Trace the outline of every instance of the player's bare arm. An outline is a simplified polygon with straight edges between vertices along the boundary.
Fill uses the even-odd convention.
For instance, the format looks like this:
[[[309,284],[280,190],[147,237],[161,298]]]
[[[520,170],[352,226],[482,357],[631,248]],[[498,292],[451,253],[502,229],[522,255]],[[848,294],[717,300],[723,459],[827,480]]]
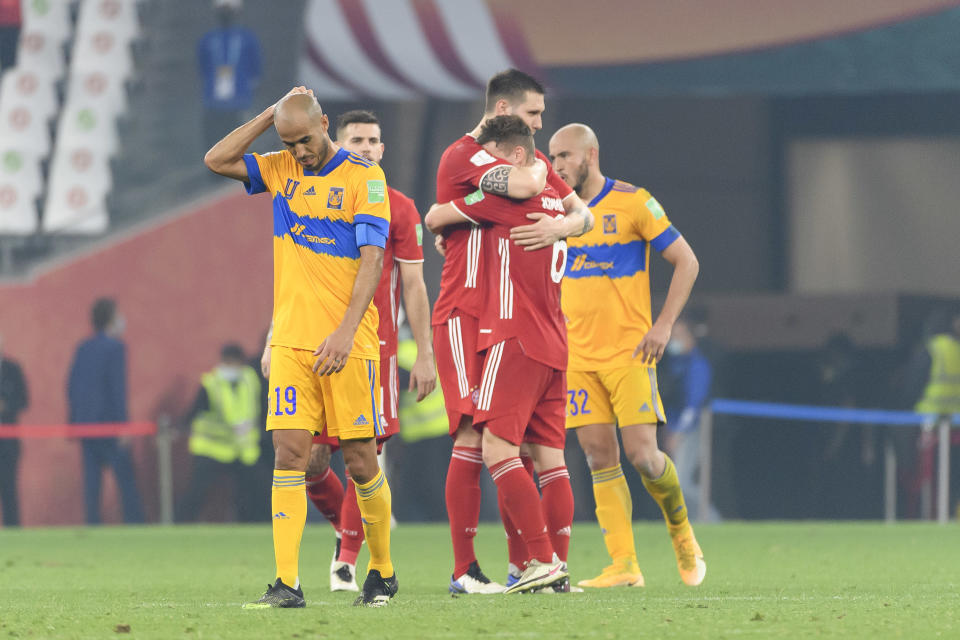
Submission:
[[[542,192],[545,187],[548,170],[546,165],[542,160],[538,159],[529,166],[522,167],[505,165],[494,167],[481,178],[479,187],[485,192],[495,195],[505,196],[516,199],[527,199],[533,197]]]
[[[434,358],[431,333],[429,300],[423,276],[423,263],[415,263],[399,262],[404,306],[417,348],[417,356],[410,373],[409,391],[417,391],[417,402],[421,401],[434,390],[436,383],[436,366]]]
[[[634,357],[640,356],[642,363],[650,365],[660,361],[671,336],[673,326],[680,314],[688,299],[699,271],[699,263],[692,249],[681,235],[661,253],[663,258],[673,265],[674,269],[664,306],[653,325],[632,353]]]
[[[441,232],[446,227],[467,222],[474,222],[465,216],[451,203],[446,203],[442,204],[434,204],[425,216],[424,223],[431,232],[436,234]]]
[[[243,182],[250,182],[243,156],[253,142],[273,125],[275,104],[270,106],[251,120],[229,133],[212,147],[204,156],[204,164],[214,173]],[[313,92],[302,86],[298,86],[290,90],[286,95],[292,95],[302,93],[313,96]]]
[[[274,327],[273,320],[271,324],[266,336],[260,363],[262,373],[264,377],[269,377],[271,356],[271,349],[270,344]]]
[[[374,245],[364,245],[359,247],[360,257],[359,266],[354,283],[349,304],[339,325],[320,345],[312,354],[317,357],[312,369],[320,375],[327,375],[339,372],[343,369],[352,350],[356,332],[362,319],[372,300],[382,272],[384,249]]]
[[[534,223],[512,228],[510,236],[512,241],[528,250],[532,251],[551,246],[556,242],[565,238],[583,235],[593,228],[594,218],[591,211],[575,193],[571,193],[564,201],[565,216],[561,218],[555,218],[540,212],[526,214],[528,218]]]

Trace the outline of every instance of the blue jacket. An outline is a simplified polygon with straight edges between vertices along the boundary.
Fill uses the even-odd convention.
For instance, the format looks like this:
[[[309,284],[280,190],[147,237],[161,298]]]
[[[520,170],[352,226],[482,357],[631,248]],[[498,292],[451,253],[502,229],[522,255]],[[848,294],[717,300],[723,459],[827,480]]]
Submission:
[[[99,333],[79,344],[76,351],[68,379],[69,423],[125,422],[128,418],[126,384],[126,359],[124,343],[103,333]]]
[[[258,83],[261,72],[261,60],[259,43],[256,36],[251,30],[242,27],[214,28],[202,36],[197,45],[197,62],[203,85],[203,98],[204,106],[209,109],[232,110],[241,110],[249,108],[253,101],[253,93]],[[218,97],[215,91],[218,71],[222,68],[232,70],[234,84],[232,97]]]
[[[712,366],[699,348],[694,347],[688,354],[674,356],[670,356],[667,362],[666,373],[671,384],[679,386],[682,391],[675,395],[676,401],[666,407],[668,430],[676,432],[687,432],[698,428],[700,411],[705,407],[709,399],[712,379]]]

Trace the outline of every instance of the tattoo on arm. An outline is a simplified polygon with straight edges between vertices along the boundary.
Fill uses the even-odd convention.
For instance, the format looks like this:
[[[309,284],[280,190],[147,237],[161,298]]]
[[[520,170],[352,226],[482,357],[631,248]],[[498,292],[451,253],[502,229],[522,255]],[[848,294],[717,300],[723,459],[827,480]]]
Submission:
[[[484,175],[480,184],[480,188],[485,192],[497,195],[506,195],[508,191],[509,176],[512,168],[511,166],[499,166],[490,170]]]

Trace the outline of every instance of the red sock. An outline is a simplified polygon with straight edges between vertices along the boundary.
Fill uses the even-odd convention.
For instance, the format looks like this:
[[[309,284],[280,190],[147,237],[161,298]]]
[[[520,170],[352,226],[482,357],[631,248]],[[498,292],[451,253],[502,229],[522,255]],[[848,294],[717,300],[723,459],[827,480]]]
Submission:
[[[469,569],[470,564],[476,561],[473,542],[478,526],[481,497],[479,481],[482,464],[481,448],[475,447],[460,447],[454,446],[445,482],[445,499],[450,526],[455,565],[453,575],[458,578]]]
[[[505,459],[489,468],[492,477],[498,488],[498,492],[503,494],[505,506],[510,518],[520,533],[527,547],[530,558],[545,562],[551,562],[553,558],[553,551],[539,502],[539,496],[536,486],[524,468],[518,456]]]
[[[340,532],[340,516],[341,508],[344,497],[344,489],[338,476],[329,467],[322,474],[306,477],[306,484],[307,495],[323,516],[327,518],[336,530]]]
[[[526,562],[529,558],[527,547],[520,534],[517,527],[513,522],[506,507],[504,492],[498,491],[498,506],[506,535],[508,548],[508,562],[522,571]]]
[[[542,495],[541,503],[551,543],[561,561],[566,562],[570,539],[572,522],[574,514],[574,500],[568,471],[565,465],[542,471],[539,477],[539,484]]]
[[[344,496],[340,519],[342,536],[340,552],[338,557],[339,561],[348,563],[352,565],[356,565],[358,554],[364,540],[364,534],[359,507],[357,502],[355,486],[351,478],[347,475],[347,488]]]

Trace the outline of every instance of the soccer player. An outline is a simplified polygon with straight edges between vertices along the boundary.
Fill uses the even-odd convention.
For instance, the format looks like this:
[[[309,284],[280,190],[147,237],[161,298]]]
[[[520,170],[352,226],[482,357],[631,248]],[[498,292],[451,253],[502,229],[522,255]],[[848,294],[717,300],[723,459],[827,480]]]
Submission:
[[[430,329],[430,313],[428,296],[423,276],[422,225],[414,201],[388,185],[391,218],[390,231],[384,253],[384,267],[374,298],[380,317],[378,332],[380,347],[380,396],[386,433],[377,437],[378,447],[399,431],[398,413],[399,389],[397,358],[400,303],[402,290],[404,308],[417,346],[417,356],[410,373],[410,391],[417,391],[417,401],[422,401],[436,386],[436,373]],[[346,494],[338,478],[329,467],[330,456],[339,446],[338,439],[324,432],[315,437],[306,479],[308,497],[337,529],[337,545],[331,568],[330,591],[357,591],[355,564],[364,538],[354,484],[348,475]],[[343,148],[378,165],[385,151],[379,119],[371,111],[353,110],[339,115],[336,125],[336,142]]]
[[[597,577],[579,582],[586,587],[641,586],[645,583],[637,562],[632,527],[632,501],[621,467],[616,424],[628,459],[640,473],[644,486],[661,508],[671,537],[682,579],[687,585],[700,585],[707,569],[692,529],[674,464],[657,446],[656,428],[666,420],[657,387],[656,364],[663,354],[673,326],[687,300],[700,267],[690,246],[668,219],[659,203],[644,189],[603,176],[599,167],[599,144],[593,131],[583,124],[570,124],[557,131],[550,140],[550,153],[554,168],[592,208],[599,222],[592,231],[569,242],[562,298],[569,342],[567,427],[575,430],[592,473],[597,516],[612,563]],[[651,246],[675,267],[664,306],[655,322],[651,322],[649,259]]]
[[[490,580],[480,571],[472,541],[477,531],[481,498],[479,481],[482,462],[480,433],[471,427],[484,357],[476,350],[477,322],[482,306],[479,260],[483,254],[483,234],[477,225],[463,224],[443,228],[445,257],[439,293],[433,312],[434,348],[454,445],[446,478],[445,495],[454,554],[454,567],[449,590],[455,593],[501,593],[503,586]],[[487,193],[525,200],[540,193],[548,181],[559,192],[567,215],[559,219],[540,213],[532,213],[529,220],[521,218],[512,236],[514,241],[533,250],[551,246],[559,239],[586,231],[594,220],[578,196],[549,167],[545,156],[538,154],[538,161],[520,168],[490,154],[476,142],[484,122],[499,115],[517,115],[535,132],[541,128],[545,106],[543,86],[530,76],[513,68],[492,76],[487,85],[485,113],[475,128],[451,144],[443,153],[437,172],[437,202],[445,203],[467,196],[478,188]],[[526,553],[501,501],[500,509],[508,539],[509,575],[518,576],[523,568],[518,564]],[[553,497],[564,492],[550,491],[545,510],[562,512],[567,508],[565,498],[555,508]],[[532,475],[534,462],[526,455],[522,460]],[[561,476],[557,489],[570,482]]]
[[[384,175],[379,166],[336,146],[328,136],[329,120],[309,90],[296,86],[281,100],[223,138],[207,152],[204,162],[211,171],[243,182],[250,194],[269,192],[273,201],[275,274],[267,428],[273,432],[276,459],[272,493],[273,533],[277,572],[276,581],[251,608],[305,606],[298,573],[299,548],[306,517],[305,475],[314,431],[325,426],[329,434],[339,437],[347,468],[355,483],[371,558],[369,570],[356,605],[383,606],[397,593],[397,581],[389,551],[391,494],[383,472],[378,466],[375,437],[384,433],[379,406],[377,310],[371,302],[382,271],[382,259],[389,228],[390,210]],[[251,142],[273,125],[287,150],[263,155],[245,153]]]
[[[488,255],[483,264],[486,303],[478,319],[477,349],[486,354],[472,423],[482,431],[482,457],[499,489],[508,516],[523,541],[527,554],[521,576],[505,592],[522,592],[560,582],[568,576],[565,564],[557,557],[536,486],[520,459],[520,444],[527,443],[541,478],[564,475],[569,485],[563,454],[565,438],[564,428],[566,335],[560,303],[560,286],[566,259],[566,245],[561,239],[550,248],[528,251],[510,240],[510,230],[530,212],[563,217],[564,209],[560,195],[549,184],[540,194],[522,202],[485,194],[482,190],[432,209],[425,221],[432,232],[464,221],[485,226],[484,233]],[[536,160],[532,131],[517,115],[490,118],[483,125],[476,142],[489,154],[509,161],[515,166],[527,166]],[[569,533],[574,509],[571,494],[566,521],[560,525]]]

